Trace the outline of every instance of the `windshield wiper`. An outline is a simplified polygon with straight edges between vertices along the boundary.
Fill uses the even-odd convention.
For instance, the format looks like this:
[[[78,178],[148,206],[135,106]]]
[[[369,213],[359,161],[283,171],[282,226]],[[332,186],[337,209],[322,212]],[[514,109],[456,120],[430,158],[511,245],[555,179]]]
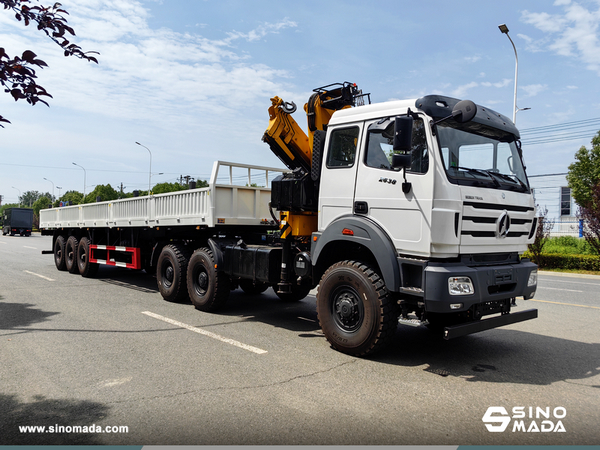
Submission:
[[[528,189],[527,185],[515,175],[510,175],[498,172],[494,172],[486,171],[487,172],[494,176],[496,176],[505,180],[511,181],[511,182],[520,184],[521,187],[526,190]]]
[[[496,178],[492,176],[490,172],[485,170],[472,168],[462,167],[458,166],[460,167],[456,167],[456,169],[464,170],[468,172],[469,173],[474,173],[485,176],[492,180],[496,187],[500,187],[500,184]]]

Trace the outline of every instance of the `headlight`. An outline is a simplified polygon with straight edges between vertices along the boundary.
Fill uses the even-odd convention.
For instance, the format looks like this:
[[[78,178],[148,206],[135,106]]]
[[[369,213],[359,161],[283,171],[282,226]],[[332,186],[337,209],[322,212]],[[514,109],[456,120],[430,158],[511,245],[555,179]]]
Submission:
[[[450,295],[469,295],[474,294],[474,289],[472,281],[469,277],[452,277],[448,279],[448,287]]]
[[[537,277],[538,273],[537,269],[535,269],[530,273],[527,285],[529,287],[538,285],[537,284]]]

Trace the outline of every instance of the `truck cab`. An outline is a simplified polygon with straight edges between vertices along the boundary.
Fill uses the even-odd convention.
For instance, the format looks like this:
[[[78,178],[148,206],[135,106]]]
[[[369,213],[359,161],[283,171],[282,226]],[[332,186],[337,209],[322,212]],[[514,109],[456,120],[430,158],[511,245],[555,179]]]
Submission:
[[[324,271],[336,260],[344,259],[368,261],[381,276],[387,288],[398,301],[402,320],[444,327],[444,337],[450,338],[492,327],[494,320],[479,321],[483,316],[498,313],[502,316],[493,326],[536,317],[536,309],[522,314],[508,314],[516,297],[533,298],[537,282],[537,266],[519,256],[534,239],[536,225],[534,200],[526,175],[517,129],[506,116],[472,103],[470,117],[464,117],[460,109],[467,104],[448,97],[433,95],[409,101],[396,101],[341,110],[334,113],[328,125],[324,147],[319,190],[318,232],[313,233],[311,256],[317,270]],[[400,151],[393,140],[403,133],[407,143]]]

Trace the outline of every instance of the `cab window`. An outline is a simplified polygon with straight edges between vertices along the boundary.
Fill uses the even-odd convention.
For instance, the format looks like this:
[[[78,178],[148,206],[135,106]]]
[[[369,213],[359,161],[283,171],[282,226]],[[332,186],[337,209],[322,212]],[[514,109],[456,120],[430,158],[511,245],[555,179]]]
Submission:
[[[359,127],[353,127],[349,128],[344,128],[333,130],[330,135],[330,141],[329,150],[327,156],[327,168],[333,168],[352,167],[356,158],[357,146],[359,135]]]
[[[393,148],[394,120],[390,119],[383,119],[371,126],[368,134],[367,149],[365,159],[365,164],[370,167],[392,170],[391,161],[394,153]],[[422,119],[415,119],[413,123],[413,129],[411,159],[411,165],[408,169],[409,172],[416,173],[427,173],[429,165],[429,152],[427,147],[424,123]]]

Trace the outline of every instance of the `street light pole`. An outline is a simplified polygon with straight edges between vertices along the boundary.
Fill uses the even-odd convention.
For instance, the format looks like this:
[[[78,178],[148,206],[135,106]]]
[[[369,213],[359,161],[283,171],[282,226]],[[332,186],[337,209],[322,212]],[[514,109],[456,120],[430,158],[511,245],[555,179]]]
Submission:
[[[149,184],[148,195],[150,195],[151,191],[151,183],[152,171],[151,173],[152,167],[152,154],[149,148],[136,141],[135,143],[140,146],[144,147],[149,153],[150,157],[149,174]]]
[[[73,162],[72,164],[79,167],[83,169],[84,173],[84,187],[83,198],[85,201],[86,189],[86,171],[84,167],[80,165]]]
[[[44,177],[44,180],[51,182],[53,186],[52,197],[53,197],[52,201],[54,201],[54,187],[55,187],[54,183],[50,180]]]
[[[19,207],[21,207],[21,191],[17,188],[13,186],[12,187],[12,188],[17,190],[19,193]]]
[[[531,108],[525,108],[519,109],[517,106],[517,93],[518,71],[518,58],[517,51],[516,47],[509,34],[508,28],[505,23],[498,26],[498,27],[503,34],[506,34],[512,45],[514,51],[515,57],[515,73],[514,92],[513,115],[513,123],[516,124],[516,113],[520,110],[528,110]]]

